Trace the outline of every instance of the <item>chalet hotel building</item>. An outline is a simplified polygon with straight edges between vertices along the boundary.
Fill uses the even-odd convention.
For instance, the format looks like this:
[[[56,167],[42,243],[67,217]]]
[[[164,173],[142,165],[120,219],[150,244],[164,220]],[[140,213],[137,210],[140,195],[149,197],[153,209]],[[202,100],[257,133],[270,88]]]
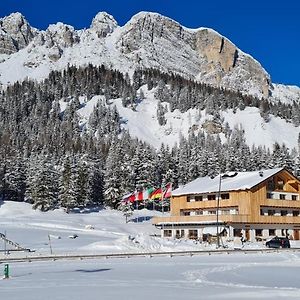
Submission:
[[[172,192],[170,216],[154,218],[153,224],[161,229],[162,237],[185,238],[203,240],[208,235],[216,235],[216,227],[219,233],[228,237],[243,236],[250,241],[260,240],[276,236],[287,236],[291,239],[299,240],[300,220],[300,196],[299,192],[300,182],[294,175],[284,168],[278,168],[252,172],[243,172],[220,175],[214,178],[206,177],[201,177],[177,189]]]

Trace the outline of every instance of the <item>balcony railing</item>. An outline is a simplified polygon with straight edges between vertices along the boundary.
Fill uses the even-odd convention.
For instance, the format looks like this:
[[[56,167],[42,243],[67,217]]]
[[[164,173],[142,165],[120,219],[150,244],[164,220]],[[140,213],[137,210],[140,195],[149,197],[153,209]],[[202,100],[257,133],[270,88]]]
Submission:
[[[250,223],[263,224],[300,224],[300,216],[264,216],[258,215],[254,217],[248,215],[244,215],[238,214],[236,215],[219,215],[219,222],[232,223],[247,223],[252,224]],[[179,216],[159,217],[155,217],[152,222],[153,224],[166,223],[202,223],[204,224],[210,222],[216,222],[216,215],[204,215],[206,216],[200,215],[202,216]]]
[[[200,216],[179,216],[161,217],[157,217],[153,218],[153,224],[164,223],[199,223],[203,222],[204,224],[210,222],[216,222],[216,215],[202,215]],[[243,215],[237,214],[239,215],[219,215],[219,222],[226,222],[243,223],[247,223],[249,219],[249,215]]]

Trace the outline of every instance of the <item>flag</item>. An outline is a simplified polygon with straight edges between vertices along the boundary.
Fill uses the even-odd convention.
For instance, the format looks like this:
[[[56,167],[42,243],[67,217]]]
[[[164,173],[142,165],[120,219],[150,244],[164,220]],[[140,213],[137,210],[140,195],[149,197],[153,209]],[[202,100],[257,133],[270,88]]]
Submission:
[[[153,187],[150,187],[146,189],[143,191],[143,199],[145,200],[150,199],[150,197],[151,193],[155,190],[154,189]]]
[[[169,183],[165,186],[165,189],[163,193],[163,197],[164,199],[166,198],[170,198],[172,193],[172,185],[173,184]]]
[[[121,203],[124,204],[128,204],[130,201],[131,203],[135,201],[135,193],[131,193],[129,194],[128,194],[124,196],[123,197]]]
[[[135,194],[135,201],[142,201],[144,199],[143,196],[143,191],[136,191]]]
[[[159,188],[157,189],[151,193],[149,198],[152,199],[161,199],[162,195],[162,190],[163,189]]]

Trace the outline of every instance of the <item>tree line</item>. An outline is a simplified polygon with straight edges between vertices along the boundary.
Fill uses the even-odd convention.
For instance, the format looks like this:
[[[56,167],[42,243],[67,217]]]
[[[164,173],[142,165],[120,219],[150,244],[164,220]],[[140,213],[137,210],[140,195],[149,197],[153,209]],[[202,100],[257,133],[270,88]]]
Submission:
[[[229,109],[243,109],[247,106],[261,107],[264,102],[269,104],[261,110],[267,122],[267,114],[275,114],[293,122],[299,112],[297,104],[293,105],[277,104],[223,89],[218,89],[186,79],[174,74],[165,74],[155,70],[137,70],[131,79],[115,70],[89,65],[85,67],[70,66],[65,70],[51,72],[48,78],[40,82],[26,80],[14,84],[1,91],[0,98],[0,196],[3,200],[24,201],[32,203],[33,207],[44,211],[61,207],[68,209],[101,205],[117,208],[123,195],[129,192],[151,186],[158,187],[172,181],[174,187],[187,182],[199,176],[215,176],[221,171],[229,170],[244,171],[285,166],[296,172],[298,168],[298,151],[294,149],[289,150],[283,145],[275,144],[273,150],[262,147],[250,147],[246,144],[243,129],[237,127],[232,130],[224,128],[226,141],[222,143],[219,136],[205,133],[201,131],[196,134],[192,131],[188,137],[181,137],[179,142],[171,148],[163,144],[158,150],[148,144],[130,136],[121,126],[122,121],[116,108],[110,104],[110,99],[121,98],[123,105],[133,108],[145,97],[139,89],[145,84],[149,90],[155,89],[155,95],[162,102],[169,102],[171,110],[178,109],[183,113],[190,108],[206,109],[207,113],[213,115],[215,122],[222,122],[219,111]],[[86,123],[81,124],[77,111],[95,95],[102,95]],[[158,122],[162,125],[166,122],[165,116],[166,108],[160,104],[157,113]]]

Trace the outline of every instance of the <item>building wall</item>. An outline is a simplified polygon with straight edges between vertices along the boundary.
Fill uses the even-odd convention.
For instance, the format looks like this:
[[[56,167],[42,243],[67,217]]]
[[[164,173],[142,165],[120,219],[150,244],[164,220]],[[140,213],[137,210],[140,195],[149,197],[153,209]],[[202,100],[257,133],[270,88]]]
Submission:
[[[268,185],[268,179],[250,190],[225,192],[223,193],[229,193],[229,199],[219,199],[219,221],[223,222],[235,228],[240,228],[254,240],[256,229],[262,229],[264,238],[268,235],[271,229],[275,229],[275,232],[282,233],[282,229],[287,229],[295,238],[299,238],[300,222],[300,216],[294,216],[290,214],[295,210],[300,210],[300,197],[299,190],[300,182],[297,180],[286,171],[282,171],[274,177],[274,182]],[[207,200],[206,194],[202,194],[204,201],[199,201],[187,202],[189,196],[185,195],[181,196],[176,196],[171,199],[171,206],[170,217],[158,218],[153,219],[155,224],[162,222],[177,223],[204,222],[216,222],[216,215],[195,215],[199,210],[203,210],[204,212],[216,210],[218,201],[217,202],[218,193],[210,193],[216,195],[216,200]],[[261,210],[267,210],[270,209],[275,209],[276,211],[289,210],[289,215],[285,216],[277,215],[261,215]],[[277,198],[282,194],[286,195],[286,200],[267,198],[267,192],[272,192],[272,197]],[[237,208],[238,214],[221,214],[233,208]],[[292,194],[297,196],[297,200],[291,200]],[[183,216],[183,212],[194,214]]]

